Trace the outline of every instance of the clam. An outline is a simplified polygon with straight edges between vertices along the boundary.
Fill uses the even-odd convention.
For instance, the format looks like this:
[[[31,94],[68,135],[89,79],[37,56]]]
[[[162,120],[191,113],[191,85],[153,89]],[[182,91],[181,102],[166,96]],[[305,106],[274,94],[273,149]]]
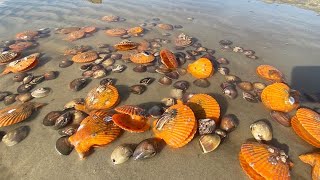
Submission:
[[[10,146],[16,145],[17,144],[26,138],[30,131],[30,130],[29,126],[21,126],[9,132],[4,136],[3,135],[2,141],[5,145]]]
[[[118,60],[122,58],[122,54],[112,54],[110,58],[116,60]]]
[[[138,145],[134,151],[133,155],[134,160],[140,160],[149,158],[154,157],[157,153],[156,145],[153,139],[148,139],[141,141]]]
[[[103,70],[105,68],[103,66],[98,64],[94,64],[91,69],[93,71]]]
[[[116,164],[121,164],[127,161],[133,154],[133,150],[131,145],[127,144],[124,144],[119,146],[114,149],[111,155],[111,160],[113,164],[118,165]]]
[[[232,131],[237,127],[238,123],[237,118],[236,119],[235,115],[231,114],[226,114],[228,115],[223,116],[220,123],[220,129],[221,129],[227,132],[231,132]]]
[[[173,84],[173,86],[174,88],[183,90],[184,91],[185,91],[189,88],[190,84],[188,81],[181,80],[176,82]]]
[[[142,79],[139,81],[139,83],[144,85],[147,86],[151,84],[151,83],[156,79],[151,77],[147,77]]]
[[[237,84],[237,88],[238,86],[241,90],[246,91],[252,91],[254,88],[252,83],[247,81],[241,81],[243,82],[238,82]]]
[[[183,95],[183,90],[181,89],[173,88],[175,89],[171,89],[170,93],[171,97],[175,98],[176,99],[182,99]]]
[[[271,110],[270,115],[272,118],[272,119],[276,121],[282,125],[286,127],[290,127],[291,125],[291,120],[288,114],[283,112],[277,111],[272,111]]]
[[[82,74],[82,76],[88,78],[93,76],[94,72],[95,71],[89,70],[88,71],[84,71]]]
[[[206,88],[210,86],[210,82],[206,79],[197,79],[193,81],[193,84],[197,86],[202,88]]]
[[[232,47],[228,45],[224,46],[223,45],[220,49],[222,50],[220,51],[232,51]]]
[[[22,72],[22,73],[15,74],[13,78],[13,81],[18,82],[22,82],[24,78],[28,75],[26,72]]]
[[[112,72],[119,73],[123,72],[126,68],[126,66],[118,64],[117,64],[113,66],[112,71]]]
[[[158,69],[154,66],[148,66],[147,68],[147,72],[152,73],[156,73],[156,69]]]
[[[163,74],[171,72],[171,70],[165,67],[158,66],[160,67],[157,67],[155,71],[160,74]]]
[[[64,110],[67,109],[71,109],[75,107],[75,105],[79,104],[84,105],[85,104],[85,100],[82,98],[78,98],[74,99],[68,102],[64,105]]]
[[[0,101],[2,101],[6,98],[5,97],[11,94],[10,92],[0,92]]]
[[[176,100],[173,98],[163,98],[161,101],[164,105],[168,107],[173,105],[176,104]]]
[[[170,79],[174,80],[179,78],[179,74],[175,71],[171,71],[173,72],[164,73],[166,74],[164,75]]]
[[[144,85],[140,84],[138,85],[134,85],[130,87],[130,92],[134,94],[139,94],[139,95],[146,91],[147,87]]]
[[[19,94],[16,98],[16,100],[23,103],[29,101],[33,98],[30,92],[26,92],[28,93]]]
[[[57,78],[58,72],[54,71],[47,71],[49,72],[45,72],[43,75],[46,81],[47,80],[52,80],[56,78]]]
[[[187,74],[187,70],[184,68],[179,68],[178,67],[177,72],[180,76],[185,76],[183,75]]]
[[[217,135],[219,135],[222,141],[226,139],[225,138],[227,137],[227,132],[221,129],[216,129],[214,133]]]
[[[31,91],[31,96],[35,98],[42,98],[48,96],[50,92],[50,89],[48,88],[39,88],[37,89],[32,92]]]
[[[17,92],[20,93],[25,93],[30,91],[34,86],[35,85],[27,84],[23,84],[21,85],[17,88]]]
[[[89,64],[84,64],[80,66],[80,70],[83,71],[91,70],[92,66],[93,68],[93,63],[87,63]]]
[[[227,67],[220,67],[217,69],[220,74],[224,75],[228,75],[230,71],[229,70]]]
[[[239,52],[241,53],[245,50],[241,47],[237,46],[236,45],[233,49],[234,52]]]
[[[104,78],[106,79],[102,79],[100,82],[100,85],[114,85],[116,80],[111,78]]]
[[[232,87],[229,86],[229,87],[224,88],[223,90],[223,94],[232,99],[235,99],[236,98],[238,94],[236,89]]]
[[[105,67],[107,67],[113,65],[115,62],[115,60],[111,58],[107,59],[101,64]]]
[[[214,120],[212,119],[199,119],[198,122],[198,131],[200,135],[209,134],[213,133],[216,127],[216,124]]]
[[[171,85],[172,84],[172,80],[169,78],[165,76],[161,77],[158,81],[159,84],[164,85]]]
[[[67,60],[63,60],[59,63],[59,67],[62,68],[66,68],[72,65],[73,63],[73,61]]]
[[[75,79],[69,83],[69,88],[73,91],[79,91],[85,87],[88,83],[88,79],[84,78],[79,78]]]
[[[223,46],[228,46],[233,44],[233,42],[229,40],[225,40],[227,39],[223,40],[221,40],[220,39],[219,44]]]
[[[202,135],[199,140],[201,148],[202,148],[203,153],[208,153],[213,151],[220,145],[221,141],[221,139],[219,135],[215,134],[204,134],[206,135]]]
[[[241,81],[242,80],[238,77],[234,75],[226,75],[225,78],[227,82],[232,83],[236,83]]]
[[[184,93],[183,98],[182,97],[183,102],[187,102],[187,101],[196,94],[192,93]]]
[[[75,125],[80,125],[83,120],[89,115],[83,112],[78,110],[73,110],[75,111],[71,111],[72,115],[72,124]]]
[[[253,85],[254,89],[259,90],[263,90],[267,85],[264,83],[258,82],[254,82]]]
[[[72,151],[74,148],[74,146],[70,143],[68,139],[70,137],[68,136],[62,136],[64,137],[60,137],[56,142],[55,148],[57,152],[61,155],[69,155]]]
[[[57,130],[58,129],[60,129],[64,127],[69,124],[72,120],[72,113],[69,111],[68,111],[64,113],[57,118],[53,127],[53,128]]]
[[[12,94],[7,96],[6,96],[3,101],[4,101],[4,104],[7,105],[13,104],[16,100],[16,96],[18,96],[16,94]]]
[[[229,64],[229,62],[226,58],[220,57],[222,58],[219,58],[216,60],[218,64],[225,64],[225,65]]]
[[[35,85],[39,84],[45,80],[45,78],[42,74],[41,76],[34,77],[29,83],[30,84]]]
[[[134,67],[133,70],[134,72],[143,73],[141,72],[146,72],[147,71],[147,67],[143,65],[138,65]]]
[[[228,87],[230,87],[235,88],[234,84],[228,82],[224,82],[220,84],[220,86],[222,90]]]
[[[251,56],[255,54],[255,51],[251,50],[245,50],[244,49],[243,54],[247,56]]]
[[[61,111],[52,111],[48,113],[43,120],[43,125],[46,126],[51,126],[55,125],[56,120],[64,113]]]
[[[148,110],[148,114],[149,114],[154,118],[160,118],[164,111],[165,110],[161,107],[156,105],[154,106]]]
[[[92,77],[96,79],[102,78],[106,76],[107,76],[106,71],[104,69],[100,69],[98,70],[97,70],[93,72],[93,76]]]
[[[74,134],[77,130],[79,126],[79,124],[72,124],[70,125],[69,125],[59,130],[58,131],[59,134],[63,136],[70,136]]]
[[[268,124],[263,121],[258,121],[250,125],[251,132],[254,137],[257,141],[271,141],[272,139],[272,133],[271,128]]]
[[[243,92],[243,99],[247,100],[249,102],[253,103],[257,103],[258,101],[258,100],[255,95],[254,95],[251,93],[247,92]]]
[[[27,84],[31,82],[33,80],[34,76],[31,74],[29,74],[25,76],[22,81],[24,83],[22,84]]]
[[[104,63],[104,58],[99,58],[95,60],[94,63],[98,65],[100,65],[103,61]],[[104,55],[106,55],[105,53]],[[100,57],[100,56],[99,55],[99,57]]]

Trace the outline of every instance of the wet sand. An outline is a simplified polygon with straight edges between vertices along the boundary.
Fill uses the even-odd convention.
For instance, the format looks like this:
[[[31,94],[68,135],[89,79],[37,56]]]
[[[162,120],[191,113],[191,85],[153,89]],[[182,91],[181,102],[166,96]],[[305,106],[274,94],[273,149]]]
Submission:
[[[28,29],[35,29],[45,27],[83,26],[92,25],[100,27],[130,27],[141,24],[147,19],[160,18],[161,22],[182,25],[183,29],[172,31],[169,39],[182,32],[199,39],[203,46],[217,50],[215,57],[225,57],[231,61],[229,67],[232,73],[248,81],[262,81],[255,73],[255,69],[258,65],[266,63],[277,67],[286,75],[288,82],[298,89],[308,87],[306,91],[314,92],[320,89],[320,84],[305,79],[311,72],[316,74],[320,72],[319,56],[320,58],[320,20],[316,13],[287,6],[268,4],[258,1],[205,1],[200,3],[187,0],[176,2],[151,0],[135,2],[131,1],[105,1],[101,4],[95,4],[85,1],[44,1],[32,0],[27,3],[21,0],[5,1],[0,7],[0,40],[6,40],[14,37],[15,33]],[[152,131],[138,134],[125,133],[115,141],[103,148],[96,148],[94,153],[81,161],[75,151],[68,156],[59,156],[54,149],[55,141],[60,137],[56,131],[42,125],[42,119],[49,111],[61,109],[65,103],[74,98],[85,97],[86,93],[98,84],[100,80],[94,80],[85,88],[79,92],[71,92],[67,87],[70,81],[81,76],[78,63],[66,69],[59,69],[58,64],[64,49],[75,44],[83,44],[95,47],[100,43],[115,44],[120,38],[111,38],[104,35],[102,30],[93,36],[70,43],[63,41],[63,36],[52,34],[50,38],[39,39],[40,46],[28,52],[40,52],[44,53],[40,60],[40,66],[31,72],[38,75],[49,70],[56,70],[60,72],[58,79],[41,83],[38,87],[52,87],[52,94],[47,97],[34,101],[50,103],[36,113],[27,121],[1,129],[7,131],[23,125],[28,125],[32,128],[29,136],[22,142],[12,147],[7,147],[0,142],[0,179],[152,179],[247,179],[239,164],[238,155],[241,144],[252,137],[248,126],[255,121],[263,119],[267,120],[271,123],[274,134],[274,144],[288,150],[290,159],[296,164],[291,173],[293,179],[310,179],[311,167],[298,160],[298,155],[312,151],[314,148],[303,141],[295,134],[291,128],[286,128],[273,121],[269,116],[269,112],[261,104],[252,104],[247,102],[240,97],[234,100],[226,99],[222,94],[219,86],[224,80],[223,76],[217,73],[210,78],[211,86],[206,89],[191,86],[187,92],[204,93],[210,93],[217,99],[221,106],[223,114],[231,113],[236,115],[240,121],[240,125],[216,151],[208,154],[202,154],[198,142],[199,137],[194,138],[192,142],[180,149],[173,149],[166,147],[154,158],[142,161],[135,161],[131,160],[124,164],[116,166],[111,164],[110,155],[114,148],[123,143],[138,143],[142,140],[153,136]],[[158,102],[164,97],[168,97],[171,86],[163,87],[156,83],[152,84],[143,95],[137,95],[129,94],[127,86],[137,83],[144,77],[159,77],[159,75],[147,73],[139,74],[132,71],[133,65],[128,65],[128,69],[120,74],[113,74],[108,76],[118,79],[117,84],[122,99],[121,104],[135,104],[147,107]],[[255,50],[260,60],[250,60],[239,54],[228,52],[220,52],[218,42],[222,39],[230,39],[237,45]],[[8,91],[15,92],[18,84],[11,81],[11,74],[0,78],[0,91]],[[110,13],[126,18],[126,22],[112,23],[102,22],[99,18]],[[146,34],[144,38],[162,37],[160,31],[156,29]],[[189,74],[181,78],[191,82],[194,80]],[[194,21],[188,21],[186,17],[194,17]],[[311,107],[320,106],[316,104],[307,104]],[[5,107],[1,102],[0,107]],[[312,72],[311,67],[316,68]]]

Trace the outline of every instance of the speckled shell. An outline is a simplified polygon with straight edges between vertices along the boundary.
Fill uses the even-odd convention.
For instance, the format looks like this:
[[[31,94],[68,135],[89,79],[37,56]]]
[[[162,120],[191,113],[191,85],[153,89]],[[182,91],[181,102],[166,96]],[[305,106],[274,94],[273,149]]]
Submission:
[[[29,48],[34,45],[32,42],[28,42],[29,41],[25,42],[18,42],[9,46],[9,48],[13,51],[17,52],[21,52],[26,49]]]
[[[168,68],[171,69],[176,69],[178,67],[178,63],[175,56],[172,52],[167,49],[164,49],[160,51],[161,62]]]
[[[320,153],[318,152],[314,152],[316,153],[312,153],[301,155],[299,156],[300,160],[312,166],[312,180],[319,180],[320,178]]]
[[[38,58],[40,54],[39,53],[35,53],[28,56],[18,60],[12,62],[8,64],[7,65],[5,69],[2,73],[1,75],[7,74],[11,72],[15,73],[28,71],[29,70],[35,67],[38,63]]]
[[[130,57],[130,59],[131,61],[138,64],[144,64],[152,62],[155,58],[151,53],[150,55],[143,52],[140,53],[134,54]]]
[[[98,58],[98,54],[94,51],[88,51],[86,52],[80,53],[72,57],[72,61],[79,63],[84,63],[91,62],[97,59]]]
[[[125,114],[114,114],[112,117],[113,122],[118,126],[123,129],[130,132],[139,133],[147,131],[150,127],[150,124],[148,123],[148,119],[142,116],[136,116]]]
[[[80,126],[75,134],[69,137],[69,139],[70,143],[74,145],[76,150],[81,158],[84,158],[91,148],[92,147],[99,147],[107,145],[118,137],[121,131],[122,130],[111,121],[107,121],[106,118],[109,114],[103,111],[96,111],[92,113],[86,118],[81,122]]]
[[[1,53],[0,54],[0,65],[3,64],[8,63],[12,61],[19,56],[19,53],[11,51],[5,51]]]
[[[209,95],[205,94],[195,94],[188,100],[187,105],[191,108],[195,115],[196,119],[212,119],[217,123],[215,124],[219,123],[220,119],[220,107],[218,103],[214,98]]]
[[[276,82],[282,82],[284,77],[282,73],[279,70],[272,66],[268,65],[261,65],[257,67],[256,72],[261,78],[271,81]]]
[[[121,28],[116,28],[114,29],[110,29],[105,31],[105,32],[107,35],[117,37],[122,36],[128,33],[127,32],[125,29]]]
[[[301,108],[297,110],[296,114],[291,120],[291,124],[293,129],[296,133],[299,136],[304,140],[310,144],[318,148],[320,148],[320,133],[319,135],[320,129],[320,115],[316,112],[306,108]]]
[[[26,31],[16,34],[16,39],[23,40],[31,40],[35,38],[39,33],[36,31],[28,31],[30,30]]]
[[[276,179],[287,180],[291,179],[290,176],[290,169],[288,159],[284,158],[285,162],[282,161],[280,157],[280,150],[274,147],[263,144],[252,142],[249,142],[242,144],[240,153],[239,154],[240,165],[249,178],[253,180],[269,180]]]
[[[275,83],[268,86],[262,91],[261,95],[261,99],[264,105],[269,109],[284,112],[289,112],[295,109],[299,106],[299,103],[295,97],[290,96],[290,89],[286,84],[280,83]]]
[[[109,109],[115,106],[120,100],[120,99],[118,91],[114,86],[110,85],[99,85],[99,86],[91,90],[88,94],[86,100],[85,98],[85,103],[87,108],[93,110],[93,109],[98,110],[98,109],[105,110]]]
[[[139,44],[131,41],[129,40],[124,40],[119,43],[114,45],[115,49],[117,49],[119,51],[126,51],[131,50],[137,48]]]
[[[74,31],[68,34],[68,35],[65,40],[69,41],[73,41],[83,38],[85,36],[85,32],[82,30],[77,30],[79,31]]]
[[[192,140],[197,130],[197,123],[193,112],[188,106],[184,105],[179,100],[178,103],[168,108],[165,112],[161,117],[161,118],[154,122],[153,130],[156,137],[163,139],[169,146],[174,148],[178,148],[182,147]]]
[[[214,70],[213,65],[209,59],[205,58],[201,58],[188,65],[187,70],[190,74],[196,78],[201,79],[210,77],[213,74]]]
[[[37,107],[41,106],[40,103],[31,102],[27,102],[22,104],[9,106],[0,110],[0,127],[8,126],[14,124],[18,123],[28,118]]]
[[[138,35],[144,32],[144,29],[143,28],[138,26],[139,27],[135,27],[128,29],[127,33],[128,32],[130,34],[134,35]]]

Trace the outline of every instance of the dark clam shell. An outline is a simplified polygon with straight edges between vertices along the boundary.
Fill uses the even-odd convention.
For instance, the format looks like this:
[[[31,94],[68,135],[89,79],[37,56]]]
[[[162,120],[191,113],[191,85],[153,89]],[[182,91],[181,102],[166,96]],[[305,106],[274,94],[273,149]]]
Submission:
[[[18,82],[22,82],[24,78],[28,75],[26,72],[22,72],[22,73],[15,74],[13,78],[13,81]]]
[[[71,112],[69,111],[68,111],[64,113],[57,118],[53,127],[53,128],[57,130],[58,129],[60,129],[64,127],[69,124],[72,120],[72,116],[73,117]]]
[[[56,146],[55,147],[57,152],[61,155],[69,155],[72,151],[74,148],[74,146],[70,143],[68,139],[70,137],[68,136],[62,136],[64,137],[60,137],[56,142]]]
[[[171,72],[171,70],[167,68],[163,67],[157,67],[155,71],[160,74],[163,74]]]
[[[171,85],[172,84],[172,80],[169,78],[165,76],[161,77],[158,81],[159,84],[164,85]]]
[[[32,100],[30,99],[34,99],[33,98],[30,92],[26,92],[28,93],[25,93],[17,95],[16,100],[23,103]]]
[[[4,101],[4,104],[7,105],[13,104],[16,100],[16,96],[18,96],[16,94],[12,94],[7,96],[6,96],[3,101]]]
[[[221,129],[216,129],[215,132],[215,134],[219,135],[222,141],[223,140],[226,138],[227,138],[227,132]]]
[[[187,74],[187,70],[184,68],[179,68],[178,67],[177,72],[180,76],[185,76],[183,75]]]
[[[147,87],[144,85],[138,84],[140,85],[134,85],[130,87],[130,92],[134,94],[139,94],[139,95],[146,91]]]
[[[193,81],[193,83],[194,85],[202,88],[206,88],[210,86],[210,82],[206,79],[197,79]]]
[[[157,153],[157,145],[154,139],[152,137],[151,139],[147,139],[140,142],[134,151],[134,152],[132,156],[134,160],[140,160],[149,158],[154,157]]]
[[[234,75],[226,75],[224,76],[227,82],[232,83],[236,83],[241,81],[242,80],[238,77]]]
[[[56,120],[64,113],[61,111],[52,111],[48,113],[43,120],[43,125],[46,126],[51,126],[55,125]]]
[[[28,74],[28,75],[24,77],[22,81],[24,83],[22,84],[27,84],[31,82],[34,78],[35,77],[31,74]]]
[[[95,71],[89,70],[88,71],[84,71],[82,74],[83,77],[89,78],[93,76],[94,72]]]
[[[147,72],[152,73],[156,73],[156,69],[158,69],[154,66],[148,66],[147,68]]]
[[[88,84],[89,80],[85,78],[77,78],[70,82],[69,87],[72,91],[79,91],[81,90]]]
[[[94,64],[91,69],[93,71],[95,71],[104,69],[104,67],[102,65],[98,64]]]
[[[114,85],[116,81],[116,79],[110,78],[106,78],[104,79],[103,79],[100,81],[100,85]]]
[[[1,142],[3,137],[5,136],[6,132],[4,131],[0,131],[0,142]]]
[[[179,78],[179,74],[175,71],[171,71],[173,72],[165,73],[165,76],[169,78],[170,79],[174,80]]]
[[[223,46],[219,49],[221,49],[221,51],[225,51],[230,52],[233,50],[232,47],[227,45],[228,46]]]
[[[228,75],[230,71],[229,70],[227,67],[219,67],[218,70],[219,73],[223,75]]]
[[[73,63],[73,61],[67,60],[63,60],[59,63],[59,67],[62,68],[66,68],[72,65]]]
[[[59,130],[58,131],[59,134],[63,136],[70,136],[74,134],[77,130],[79,126],[79,124],[72,124],[70,125],[69,125]]]
[[[234,84],[228,82],[224,82],[220,84],[221,89],[223,90],[227,87],[231,87],[234,88],[235,87]]]
[[[141,85],[142,84],[146,86],[147,86],[153,83],[155,79],[156,78],[149,77],[147,77],[140,80]]]
[[[212,119],[199,119],[198,122],[198,130],[200,131],[198,131],[200,135],[209,134],[213,133],[216,127],[216,124],[214,120]]]
[[[2,138],[2,142],[6,145],[8,146],[12,146],[17,144],[23,140],[27,137],[30,131],[30,127],[28,126],[21,126],[9,132]]]
[[[176,59],[179,65],[180,66],[184,65],[186,62],[186,57],[185,59],[186,55],[182,52],[177,52],[179,53],[175,53]]]
[[[258,101],[258,100],[255,95],[252,94],[248,92],[243,92],[243,99],[247,100],[249,102],[253,103],[257,103]]]
[[[187,59],[185,60],[194,61],[196,58],[192,55],[187,54],[185,58]]]
[[[223,46],[228,46],[233,44],[233,42],[229,40],[225,40],[227,39],[223,40],[221,40],[220,39],[219,44]]]
[[[147,71],[147,67],[143,65],[137,65],[137,66],[133,68],[134,73],[135,72],[142,73]]]
[[[80,66],[80,70],[83,71],[91,70],[93,66],[93,64],[91,63],[87,64],[84,64]]]
[[[17,89],[17,92],[21,94],[24,93],[28,92],[35,86],[31,84],[24,84],[20,85]]]
[[[149,114],[154,118],[160,118],[164,111],[165,110],[161,107],[156,105],[154,106],[148,110],[148,114]]]
[[[252,91],[254,88],[252,83],[247,81],[244,81],[237,83],[237,88],[238,86],[241,90],[246,91]]]
[[[183,90],[184,91],[188,89],[190,85],[191,84],[187,81],[183,80],[179,81],[178,81],[173,84],[173,87],[179,89]]]
[[[45,72],[43,75],[46,81],[47,80],[52,80],[57,78],[58,74],[58,72],[56,71],[47,71],[49,72]]]
[[[232,99],[235,99],[237,97],[238,93],[236,89],[233,87],[229,86],[223,89],[223,94]]]
[[[290,116],[286,113],[278,111],[272,111],[271,110],[270,115],[272,118],[272,119],[276,121],[282,125],[286,127],[290,127],[291,125],[291,123]]]
[[[11,94],[10,92],[0,92],[0,101],[2,101],[6,98],[5,97]]]
[[[34,77],[30,82],[29,84],[33,84],[34,85],[39,84],[45,80],[45,76],[41,75],[41,76]]]
[[[226,114],[228,115],[223,116],[220,123],[220,129],[225,130],[223,131],[229,132],[233,131],[238,125],[238,120],[235,115],[231,114]]]
[[[219,58],[216,60],[218,64],[225,64],[225,65],[229,64],[229,62],[226,58],[220,57],[222,58]]]

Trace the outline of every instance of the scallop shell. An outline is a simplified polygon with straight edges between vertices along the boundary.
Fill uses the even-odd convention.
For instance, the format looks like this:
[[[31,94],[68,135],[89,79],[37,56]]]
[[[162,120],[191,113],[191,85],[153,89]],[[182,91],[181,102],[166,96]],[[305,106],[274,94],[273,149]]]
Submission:
[[[195,94],[188,100],[187,105],[191,108],[195,115],[196,119],[213,119],[218,124],[220,120],[219,121],[220,115],[220,107],[218,103],[212,96],[205,94]]]
[[[289,87],[285,84],[281,83],[275,83],[268,86],[262,91],[261,95],[261,99],[264,105],[269,109],[284,112],[289,112],[297,108],[299,105],[298,99],[291,93],[289,92],[291,91]]]
[[[32,92],[31,93],[32,97],[37,98],[42,98],[48,96],[50,92],[50,89],[48,88],[39,88],[37,89]]]
[[[9,132],[4,136],[3,135],[2,141],[5,145],[9,146],[13,146],[17,144],[23,140],[27,137],[30,131],[30,130],[29,126],[21,126]]]
[[[133,116],[139,116],[146,117],[146,110],[137,106],[133,105],[121,105],[123,106],[119,106],[115,108],[116,111],[123,114],[127,114]]]
[[[127,34],[127,31],[125,29],[121,28],[117,28],[113,29],[110,29],[105,31],[106,34],[110,36],[119,37]]]
[[[86,99],[85,100],[86,107],[89,109],[93,109],[98,110],[98,109],[105,110],[109,109],[115,106],[120,100],[119,94],[117,89],[114,86],[110,85],[99,85],[99,86],[91,90],[88,94]]]
[[[210,77],[213,73],[214,72],[213,65],[209,59],[205,58],[201,58],[188,65],[187,71],[193,76],[196,78],[201,79]]]
[[[144,31],[144,29],[142,27],[138,26],[139,27],[135,27],[128,29],[128,31],[127,32],[132,35],[137,36],[143,33]]]
[[[206,135],[202,135],[199,140],[201,148],[202,148],[203,153],[208,153],[213,151],[220,145],[221,141],[221,139],[219,135],[213,134],[204,134]]]
[[[17,60],[14,61],[9,63],[1,74],[2,75],[3,75],[7,74],[11,72],[15,73],[28,71],[29,70],[35,67],[38,63],[38,59],[40,55],[39,53],[35,53],[21,59]]]
[[[98,58],[98,54],[94,51],[88,51],[86,52],[80,53],[72,57],[72,61],[79,63],[84,63],[91,62],[97,59]]]
[[[240,165],[247,175],[252,179],[258,180],[267,179],[290,179],[290,170],[289,161],[287,155],[282,151],[276,148],[269,145],[262,144],[253,142],[249,142],[242,144],[240,153],[239,154]]]
[[[237,85],[241,90],[246,91],[252,91],[253,89],[254,88],[252,83],[247,81],[244,81],[237,83]]]
[[[170,24],[167,24],[161,23],[156,26],[160,28],[160,29],[167,30],[173,30],[174,27]]]
[[[272,66],[268,65],[261,65],[256,68],[256,72],[261,78],[274,82],[283,82],[284,80],[284,76],[279,70]]]
[[[84,28],[80,29],[86,33],[90,33],[88,34],[93,33],[97,31],[97,27],[91,26],[85,26],[87,27],[82,27]]]
[[[69,137],[69,142],[74,145],[77,152],[78,152],[79,156],[81,159],[85,157],[88,153],[92,146],[93,147],[99,147],[104,146],[108,144],[114,140],[120,135],[121,129],[117,126],[111,121],[106,121],[106,117],[110,115],[109,114],[103,111],[95,111],[92,113],[86,118],[81,122],[80,126],[75,134]]]
[[[74,31],[68,34],[66,38],[65,39],[65,40],[70,41],[74,41],[82,38],[86,36],[85,35],[86,33],[82,30],[77,30],[79,31]]]
[[[123,129],[130,132],[138,133],[147,131],[150,128],[150,124],[148,122],[147,118],[140,116],[131,115],[125,114],[114,114],[112,117],[113,122],[118,126]]]
[[[126,51],[130,50],[135,49],[137,48],[139,44],[131,41],[129,40],[124,40],[114,45],[114,48],[119,51]]]
[[[299,108],[296,113],[296,114],[291,120],[291,124],[293,129],[296,133],[299,136],[304,140],[310,144],[318,148],[320,148],[320,137],[318,131],[319,133],[320,125],[320,115],[316,112],[306,108]]]
[[[176,69],[178,67],[178,63],[175,56],[172,52],[167,49],[162,49],[160,52],[161,62],[169,69]]]
[[[23,121],[29,117],[30,117],[34,110],[35,110],[45,105],[45,104],[33,102],[26,102],[26,103],[15,105],[9,106],[0,110],[0,127],[8,126],[14,124],[18,123],[22,121]]]
[[[0,64],[3,64],[8,63],[12,61],[17,58],[20,54],[16,52],[12,51],[3,51],[5,52],[1,52],[0,55]]]
[[[185,145],[192,140],[194,135],[197,130],[197,123],[193,112],[188,106],[184,105],[179,100],[178,104],[169,107],[157,121],[155,121],[153,129],[155,136],[164,140],[170,147],[177,148],[181,147]]]
[[[36,44],[31,43],[33,42],[28,42],[29,41],[25,42],[16,42],[16,43],[9,46],[10,49],[15,52],[21,52],[29,48],[30,48]]]
[[[312,180],[316,180],[320,179],[320,167],[319,169],[320,165],[320,153],[318,152],[314,152],[316,153],[310,153],[302,155],[299,156],[300,160],[312,166]]]
[[[133,54],[130,58],[131,61],[138,64],[144,64],[152,62],[155,58],[153,55],[146,52],[140,52],[142,53]]]
[[[282,125],[286,127],[290,127],[291,125],[291,121],[289,115],[286,113],[285,113],[278,111],[272,111],[271,110],[270,115],[272,118],[272,119],[276,121]]]
[[[33,31],[29,30],[27,31],[21,32],[17,34],[16,35],[16,39],[21,40],[31,40],[35,38],[39,33],[37,31]]]

